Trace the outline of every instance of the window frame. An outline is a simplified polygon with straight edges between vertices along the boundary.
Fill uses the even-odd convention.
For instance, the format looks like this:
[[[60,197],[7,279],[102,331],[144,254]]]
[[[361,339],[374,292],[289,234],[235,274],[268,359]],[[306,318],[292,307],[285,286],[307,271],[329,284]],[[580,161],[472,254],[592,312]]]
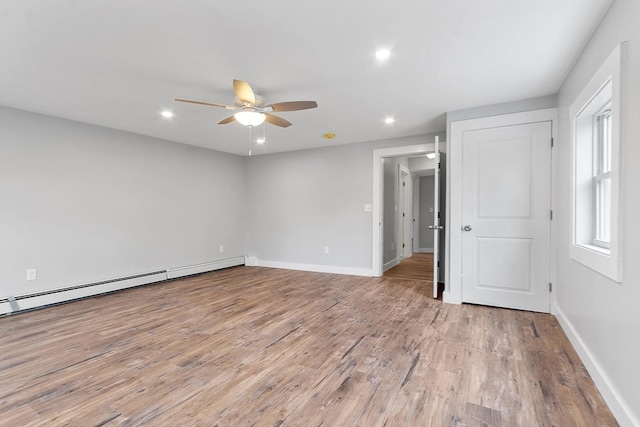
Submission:
[[[617,282],[622,282],[622,228],[620,198],[620,140],[622,79],[621,70],[623,44],[616,47],[569,107],[570,117],[572,160],[571,186],[572,196],[570,257],[576,261]],[[596,123],[605,113],[608,117],[611,139],[607,140],[603,138],[602,123]],[[606,143],[610,143],[610,158],[605,157],[607,149]],[[608,196],[610,203],[608,210],[603,202]]]

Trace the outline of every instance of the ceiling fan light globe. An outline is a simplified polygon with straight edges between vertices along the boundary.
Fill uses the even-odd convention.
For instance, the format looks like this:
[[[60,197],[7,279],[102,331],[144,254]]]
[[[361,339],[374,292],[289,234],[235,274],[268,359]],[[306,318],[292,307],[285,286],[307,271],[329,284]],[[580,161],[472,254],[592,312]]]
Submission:
[[[254,111],[241,111],[234,114],[236,121],[245,126],[257,126],[261,124],[265,121],[266,115],[262,113]]]

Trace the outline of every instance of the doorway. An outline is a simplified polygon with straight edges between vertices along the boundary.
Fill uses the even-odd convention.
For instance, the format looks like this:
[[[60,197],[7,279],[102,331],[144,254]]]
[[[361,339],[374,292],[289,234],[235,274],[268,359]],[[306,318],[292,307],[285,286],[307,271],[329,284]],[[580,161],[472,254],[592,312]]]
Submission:
[[[373,213],[373,245],[372,249],[373,257],[373,275],[382,276],[383,272],[396,265],[404,258],[404,262],[415,261],[419,264],[426,264],[432,272],[433,258],[432,253],[418,254],[423,258],[429,256],[429,261],[418,262],[414,249],[419,244],[420,232],[425,233],[429,225],[418,222],[417,192],[420,190],[414,184],[419,178],[414,172],[414,167],[407,167],[407,159],[414,160],[425,159],[427,153],[434,154],[436,142],[427,144],[378,150],[374,150],[374,161],[373,168],[374,172]],[[411,189],[414,191],[397,191],[398,196],[391,204],[388,197],[385,203],[385,193],[394,195],[390,188],[395,181],[397,188]],[[398,158],[404,158],[404,167],[398,167]],[[396,262],[389,264],[384,261],[390,260],[392,255]],[[390,172],[395,172],[396,182]],[[432,160],[431,169],[437,164]],[[394,217],[405,220],[393,221]],[[444,146],[444,142],[437,145]],[[443,274],[439,281],[443,281]],[[434,203],[429,203],[432,208]]]

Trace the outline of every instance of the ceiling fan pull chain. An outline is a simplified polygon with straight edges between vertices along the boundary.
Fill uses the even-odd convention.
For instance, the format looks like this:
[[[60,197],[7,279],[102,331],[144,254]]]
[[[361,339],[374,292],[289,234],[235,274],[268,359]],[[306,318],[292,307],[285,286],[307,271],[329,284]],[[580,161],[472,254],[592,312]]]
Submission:
[[[251,148],[252,144],[252,126],[248,126],[249,130],[249,151],[248,153],[250,157],[252,154]]]

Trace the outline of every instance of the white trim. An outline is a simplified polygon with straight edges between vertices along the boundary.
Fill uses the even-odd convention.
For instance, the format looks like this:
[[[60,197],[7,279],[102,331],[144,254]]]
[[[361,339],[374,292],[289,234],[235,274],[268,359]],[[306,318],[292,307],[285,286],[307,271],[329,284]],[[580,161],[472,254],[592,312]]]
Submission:
[[[631,405],[624,401],[621,394],[617,391],[608,377],[605,371],[581,338],[579,334],[575,329],[562,310],[555,304],[553,310],[560,325],[565,334],[573,346],[592,379],[598,390],[616,419],[621,426],[640,426],[640,420],[634,417],[631,409]]]
[[[383,251],[382,226],[383,216],[381,203],[382,203],[383,180],[382,165],[382,159],[395,157],[412,156],[434,151],[435,143],[426,143],[417,145],[397,147],[373,150],[373,188],[372,227],[372,275],[378,277],[382,276],[382,255]]]
[[[433,253],[434,249],[432,248],[419,248],[417,252],[420,253]]]
[[[383,271],[386,271],[394,267],[400,263],[402,259],[401,258],[397,258],[388,262],[383,265]]]
[[[306,264],[284,262],[264,260],[259,259],[256,266],[263,267],[292,270],[337,274],[372,277],[373,275],[372,270],[368,269],[337,266]]]
[[[462,304],[462,244],[462,236],[461,232],[462,220],[462,177],[460,170],[462,163],[462,140],[464,132],[490,128],[551,121],[552,137],[557,140],[557,108],[545,109],[451,122],[449,136],[446,141],[447,161],[447,203],[445,237],[447,244],[446,251],[448,261],[445,266],[445,289],[442,300],[446,303]],[[552,252],[549,258],[555,257],[554,250],[557,240],[552,228],[550,245]],[[550,262],[550,273],[551,281],[555,282],[555,263]],[[555,185],[555,176],[552,169],[551,184],[552,190]],[[554,192],[551,196],[551,209],[554,210]],[[552,150],[552,166],[555,157]]]
[[[167,279],[171,279],[207,272],[230,267],[242,265],[245,265],[245,256],[233,258],[188,266],[180,267],[171,269],[167,269]]]

